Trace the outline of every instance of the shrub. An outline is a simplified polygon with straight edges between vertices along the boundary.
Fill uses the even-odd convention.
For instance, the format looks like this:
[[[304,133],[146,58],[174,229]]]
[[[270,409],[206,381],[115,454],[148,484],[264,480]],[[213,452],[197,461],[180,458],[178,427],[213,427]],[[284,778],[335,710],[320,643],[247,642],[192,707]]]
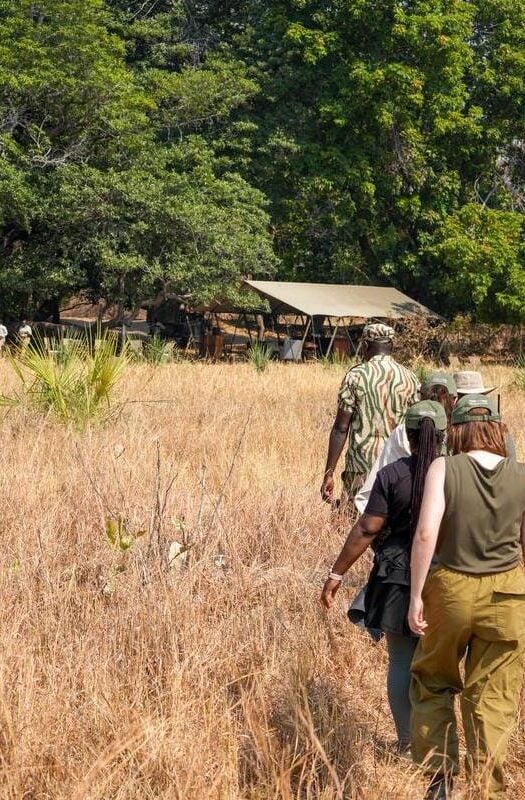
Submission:
[[[150,364],[157,365],[168,363],[172,360],[172,353],[171,344],[162,339],[159,335],[155,334],[143,342],[142,356],[143,360]]]
[[[106,418],[111,408],[112,394],[118,380],[130,359],[127,348],[117,355],[118,340],[108,334],[95,342],[78,339],[69,347],[56,353],[49,352],[39,345],[21,350],[9,356],[10,363],[21,381],[22,393],[13,398],[0,396],[0,404],[7,406],[17,405],[25,399],[46,413],[51,414],[62,421],[82,427],[92,420]]]
[[[423,363],[421,360],[415,360],[409,365],[421,384],[423,384],[429,376],[431,372],[427,364]]]
[[[264,372],[267,368],[272,356],[271,352],[267,345],[257,342],[252,344],[248,352],[248,360],[252,365],[256,371],[260,373]]]
[[[322,356],[319,360],[323,366],[328,369],[349,369],[352,365],[356,363],[356,359],[351,357],[347,354],[343,354],[336,350],[332,350],[328,355]]]

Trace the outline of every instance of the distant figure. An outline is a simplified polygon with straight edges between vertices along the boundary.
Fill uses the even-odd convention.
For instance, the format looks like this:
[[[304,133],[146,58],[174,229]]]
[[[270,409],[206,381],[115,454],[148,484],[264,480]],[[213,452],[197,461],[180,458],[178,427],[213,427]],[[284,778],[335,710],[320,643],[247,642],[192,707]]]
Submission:
[[[28,346],[31,340],[32,334],[32,329],[27,320],[23,319],[17,331],[20,345],[23,349]]]
[[[340,387],[338,410],[330,435],[327,460],[321,490],[323,501],[333,502],[334,472],[348,437],[348,444],[343,481],[346,498],[352,500],[363,484],[388,436],[403,418],[408,407],[418,400],[419,381],[413,372],[395,361],[391,356],[395,331],[386,324],[370,324],[365,326],[363,333],[363,350],[364,362],[350,369],[345,376]]]
[[[166,330],[165,325],[155,317],[150,325],[149,332],[151,337],[155,337],[155,336],[160,338]]]
[[[3,323],[4,322],[0,322],[0,354],[1,354],[5,345],[6,339],[8,335],[8,331],[6,327]]]

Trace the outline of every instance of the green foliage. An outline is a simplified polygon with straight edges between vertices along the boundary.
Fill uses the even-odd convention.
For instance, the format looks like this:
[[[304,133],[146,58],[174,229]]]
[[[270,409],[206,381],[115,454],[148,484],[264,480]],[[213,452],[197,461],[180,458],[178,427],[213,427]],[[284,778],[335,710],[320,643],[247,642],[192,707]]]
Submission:
[[[123,371],[129,362],[129,354],[125,351],[117,355],[117,338],[107,335],[92,345],[87,340],[67,350],[67,357],[48,352],[38,346],[22,348],[8,357],[21,382],[23,392],[15,398],[3,398],[3,405],[17,404],[25,398],[34,406],[47,414],[52,414],[60,421],[84,428],[90,421],[105,420],[111,412],[114,389]]]
[[[47,0],[37,8],[32,2],[0,2],[0,230],[3,247],[0,275],[0,312],[33,313],[50,298],[60,298],[81,290],[131,309],[154,292],[171,287],[205,301],[227,284],[233,298],[240,278],[249,273],[267,273],[275,263],[264,196],[237,173],[224,167],[201,132],[221,123],[256,90],[241,65],[231,59],[225,63],[217,53],[196,64],[185,35],[186,18],[182,2],[169,3],[157,20],[100,0]]]
[[[253,366],[256,371],[260,373],[265,372],[271,360],[271,351],[269,347],[263,343],[259,342],[253,342],[249,348],[247,355],[249,363]]]
[[[262,88],[245,120],[257,124],[252,136],[251,178],[271,199],[271,213],[276,226],[276,243],[283,265],[280,274],[291,279],[391,282],[447,314],[451,295],[454,299],[459,288],[461,303],[451,302],[451,312],[458,308],[484,316],[477,293],[470,296],[463,291],[466,284],[458,274],[440,286],[439,271],[444,267],[439,257],[428,259],[427,248],[439,247],[446,223],[463,209],[475,205],[495,211],[514,211],[519,217],[525,207],[524,185],[523,111],[525,101],[525,6],[501,0],[397,3],[391,0],[336,0],[328,5],[317,1],[266,4],[264,12],[256,2],[246,4],[251,31],[236,40]],[[515,273],[507,297],[500,299],[504,315],[514,303],[516,313],[522,315],[518,275]],[[523,256],[514,261],[523,269]]]
[[[151,336],[143,343],[142,356],[143,360],[150,364],[159,365],[167,363],[171,360],[172,356],[170,345],[158,335]]]
[[[45,303],[81,291],[131,309],[159,290],[187,292],[203,302],[219,294],[235,302],[240,278],[273,273],[284,279],[394,284],[446,314],[464,313],[479,319],[524,321],[523,212],[525,208],[525,5],[507,0],[416,0],[407,4],[390,0],[304,0],[226,3],[168,0],[146,3],[133,0],[0,0],[0,313],[35,314]]]
[[[58,365],[68,366],[78,358],[83,356],[86,350],[86,338],[80,335],[75,338],[68,338],[59,340],[57,347],[49,352]],[[37,352],[43,348],[37,346]]]
[[[514,374],[513,379],[511,385],[517,389],[521,391],[525,391],[525,355],[520,353],[518,356],[513,359],[512,365],[514,368]]]
[[[111,547],[124,552],[130,549],[138,538],[143,537],[146,533],[145,529],[134,532],[130,531],[123,515],[119,514],[117,519],[112,518],[108,518],[106,522],[106,539]]]
[[[515,371],[514,377],[512,383],[513,386],[522,391],[525,391],[525,367],[520,365]]]
[[[525,247],[524,227],[525,219],[521,213],[483,208],[478,204],[468,204],[449,216],[428,242],[423,251],[429,259],[431,280],[435,287],[449,296],[449,311],[464,309],[473,303],[479,319],[490,322],[501,321],[519,322],[525,318],[525,271],[524,267]]]
[[[332,350],[328,355],[322,356],[319,360],[324,368],[328,369],[343,370],[341,369],[347,370],[355,363],[355,359],[336,350]]]
[[[428,366],[424,361],[415,361],[409,365],[416,376],[421,385],[422,385],[429,376],[431,371]]]

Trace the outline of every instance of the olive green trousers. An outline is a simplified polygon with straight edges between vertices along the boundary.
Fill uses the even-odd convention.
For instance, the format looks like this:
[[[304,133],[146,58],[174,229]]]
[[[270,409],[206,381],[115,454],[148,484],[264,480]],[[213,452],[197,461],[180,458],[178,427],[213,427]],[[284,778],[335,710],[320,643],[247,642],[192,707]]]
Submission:
[[[459,694],[467,748],[466,766],[470,781],[479,788],[479,798],[497,800],[505,796],[503,769],[509,737],[516,721],[524,666],[525,636],[525,575],[521,565],[504,573],[476,575],[457,572],[441,566],[431,571],[423,591],[424,614],[428,627],[416,650],[412,664],[411,700],[412,706],[412,753],[415,761],[432,774],[453,774],[459,771],[458,740],[454,707],[454,695]],[[464,658],[464,678],[460,672],[460,665]]]

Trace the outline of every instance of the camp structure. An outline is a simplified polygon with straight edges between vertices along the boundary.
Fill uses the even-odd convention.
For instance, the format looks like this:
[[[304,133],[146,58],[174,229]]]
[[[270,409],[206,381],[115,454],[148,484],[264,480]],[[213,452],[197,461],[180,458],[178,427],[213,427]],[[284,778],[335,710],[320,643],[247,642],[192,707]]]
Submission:
[[[189,296],[175,295],[160,296],[144,304],[147,309],[149,327],[160,322],[164,337],[174,338],[181,347],[194,347],[203,356],[217,360],[225,355],[232,359],[237,355],[243,358],[247,347],[253,345],[252,334],[255,328],[257,340],[262,340],[284,360],[298,360],[319,354],[328,355],[333,350],[343,355],[356,350],[363,321],[383,319],[393,320],[416,316],[439,318],[437,314],[396,289],[389,287],[244,280],[245,294],[239,293],[235,303],[219,298],[205,304],[194,304]],[[247,342],[241,331],[247,334]]]
[[[331,351],[339,329],[352,320],[388,319],[393,320],[416,316],[439,318],[433,311],[394,288],[386,287],[339,284],[326,284],[245,280],[245,286],[254,291],[269,304],[273,316],[294,314],[306,318],[301,343],[301,350],[310,334],[315,346],[320,333],[316,328],[316,322],[327,319],[330,325],[331,335],[324,354],[328,355]]]

